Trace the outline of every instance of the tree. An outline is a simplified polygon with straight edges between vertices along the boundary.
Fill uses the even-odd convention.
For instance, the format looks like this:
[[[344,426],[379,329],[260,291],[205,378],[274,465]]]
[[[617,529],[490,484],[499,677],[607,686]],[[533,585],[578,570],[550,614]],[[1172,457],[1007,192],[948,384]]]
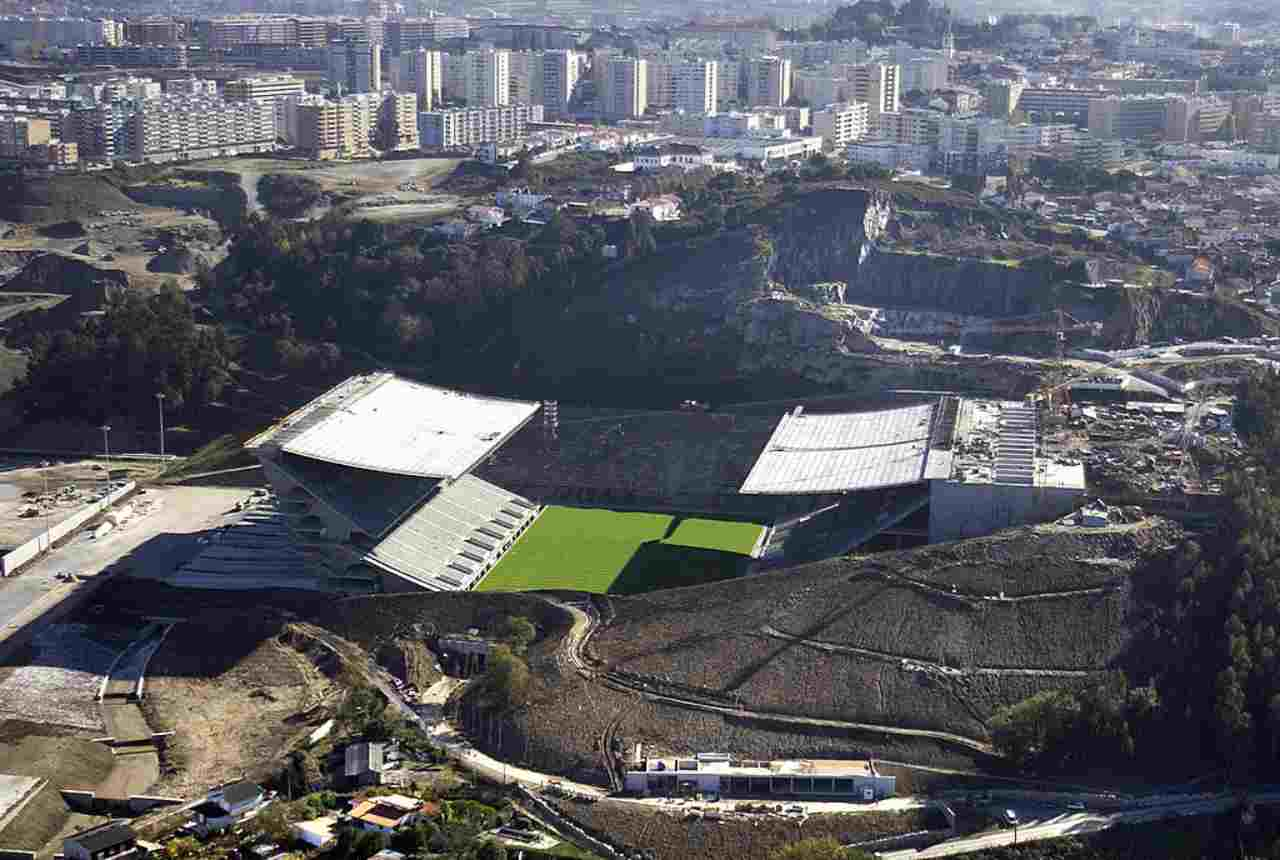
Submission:
[[[503,620],[499,635],[502,639],[509,644],[514,652],[518,654],[523,653],[527,648],[537,637],[536,627],[525,616],[509,616]]]
[[[527,664],[506,645],[497,645],[492,650],[487,661],[487,669],[484,679],[484,690],[491,702],[500,709],[507,709],[520,707],[527,702],[530,677]]]

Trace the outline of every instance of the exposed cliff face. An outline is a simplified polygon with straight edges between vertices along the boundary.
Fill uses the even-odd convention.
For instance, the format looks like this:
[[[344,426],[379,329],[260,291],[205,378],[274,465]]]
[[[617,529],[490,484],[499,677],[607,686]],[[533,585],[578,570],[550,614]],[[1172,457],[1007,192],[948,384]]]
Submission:
[[[1104,321],[1102,338],[1108,346],[1125,347],[1177,339],[1192,340],[1207,339],[1226,335],[1245,337],[1276,333],[1280,328],[1276,321],[1241,304],[1210,296],[1201,296],[1169,291],[1127,289],[1122,291],[1112,315]]]
[[[860,189],[828,189],[811,193],[781,208],[778,222],[771,231],[772,254],[769,263],[770,278],[793,288],[818,282],[843,281],[853,284],[860,265],[876,241],[882,238],[892,214],[891,204],[887,197]]]

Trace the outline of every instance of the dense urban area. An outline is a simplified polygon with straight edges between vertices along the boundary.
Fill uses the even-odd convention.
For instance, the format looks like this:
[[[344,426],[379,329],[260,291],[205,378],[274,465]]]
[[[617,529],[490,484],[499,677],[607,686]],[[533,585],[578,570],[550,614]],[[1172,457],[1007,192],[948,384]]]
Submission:
[[[0,0],[0,860],[723,860],[1280,858],[1280,9],[1232,0],[1035,2],[586,0],[147,0],[122,6]]]

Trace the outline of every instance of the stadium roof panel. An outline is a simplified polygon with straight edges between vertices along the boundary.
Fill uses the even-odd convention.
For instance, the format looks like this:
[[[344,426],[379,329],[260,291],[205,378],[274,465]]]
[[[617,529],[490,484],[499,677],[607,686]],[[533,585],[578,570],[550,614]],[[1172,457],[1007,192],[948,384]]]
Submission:
[[[467,472],[533,417],[539,407],[537,403],[478,396],[416,383],[385,373],[352,379],[322,395],[249,443],[249,448],[271,444],[291,455],[367,470],[406,476],[454,479]]]
[[[911,484],[924,480],[935,406],[931,404],[868,412],[848,414],[803,414],[800,410],[784,415],[739,491],[745,494],[808,494],[862,490]]]

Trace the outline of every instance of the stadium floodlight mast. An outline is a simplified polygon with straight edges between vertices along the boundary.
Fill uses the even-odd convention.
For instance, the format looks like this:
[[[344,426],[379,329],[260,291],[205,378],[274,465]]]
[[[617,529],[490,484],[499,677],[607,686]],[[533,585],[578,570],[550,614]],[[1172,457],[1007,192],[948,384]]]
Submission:
[[[111,471],[111,466],[108,435],[112,427],[107,424],[103,424],[100,429],[103,431],[104,445],[104,453],[106,461],[106,484],[108,492],[110,491]]]
[[[158,406],[159,428],[159,451],[161,460],[165,460],[165,436],[163,410],[163,404],[166,396],[162,391],[155,394]]]

